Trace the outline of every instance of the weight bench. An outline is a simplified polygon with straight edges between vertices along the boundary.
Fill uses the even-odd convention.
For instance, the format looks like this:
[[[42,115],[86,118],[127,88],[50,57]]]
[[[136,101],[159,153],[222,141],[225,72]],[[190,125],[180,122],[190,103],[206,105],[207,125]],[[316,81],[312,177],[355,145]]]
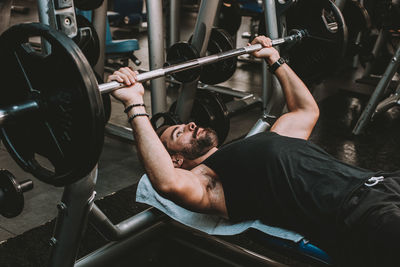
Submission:
[[[323,264],[331,265],[331,259],[326,253],[313,245],[302,236],[293,232],[265,225],[259,222],[246,222],[246,223],[217,226],[213,228],[208,227],[205,221],[214,220],[216,216],[188,212],[194,216],[197,224],[194,228],[187,224],[187,217],[183,216],[179,218],[172,212],[183,208],[176,205],[170,205],[165,203],[153,201],[155,206],[141,212],[117,224],[113,224],[101,210],[93,203],[89,215],[89,221],[105,238],[111,242],[76,261],[73,267],[110,266],[117,259],[128,253],[160,237],[179,243],[185,247],[222,262],[229,263],[223,266],[287,266],[265,256],[236,244],[226,241],[217,235],[227,235],[238,234],[252,227],[260,230],[251,234],[250,239],[263,242],[266,246],[286,251],[293,255],[298,255],[315,260]],[[146,175],[144,175],[139,184],[136,196],[137,201],[149,203],[148,199],[159,197],[152,187]],[[65,248],[58,247],[52,252],[53,256],[58,254],[65,259]],[[59,216],[66,225],[68,219]],[[198,220],[202,216],[206,216],[205,220]]]
[[[106,60],[118,60],[118,59],[122,60],[122,64],[118,64],[117,68],[125,66],[128,66],[128,60],[131,59],[133,63],[138,66],[142,62],[134,55],[134,51],[139,50],[139,44],[137,39],[113,40],[108,19],[106,21],[106,47],[105,52],[106,56]],[[77,10],[76,13],[82,15],[91,21],[92,15],[92,11],[87,11]]]
[[[327,253],[311,243],[303,236],[295,232],[276,227],[272,227],[264,224],[259,220],[253,221],[248,221],[234,224],[230,222],[213,215],[203,214],[192,212],[181,207],[169,200],[164,198],[157,193],[152,186],[146,174],[142,176],[139,182],[136,195],[136,201],[142,203],[147,204],[154,207],[174,220],[182,224],[211,235],[234,235],[239,234],[251,228],[257,230],[253,237],[265,244],[277,248],[283,249],[295,254],[297,254],[311,258],[319,262],[330,265],[332,264],[332,260]]]

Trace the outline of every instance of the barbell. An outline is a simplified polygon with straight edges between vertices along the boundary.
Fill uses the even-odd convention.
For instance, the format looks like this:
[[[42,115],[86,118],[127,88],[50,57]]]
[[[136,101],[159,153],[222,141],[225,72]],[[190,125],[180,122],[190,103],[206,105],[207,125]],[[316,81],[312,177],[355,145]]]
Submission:
[[[252,53],[260,50],[264,47],[260,44],[253,45],[242,47],[212,55],[207,56],[189,60],[188,61],[175,64],[161,68],[138,74],[136,78],[138,82],[143,82],[168,75],[178,72],[200,67],[206,65],[221,61],[230,58],[240,56],[240,55]],[[271,40],[273,46],[277,46],[286,43],[293,43],[299,41],[303,38],[307,36],[307,30],[294,30],[292,34],[288,36],[281,38]],[[108,93],[126,86],[122,83],[119,83],[115,81],[98,85],[101,93]]]
[[[100,156],[104,140],[104,110],[101,95],[126,86],[115,81],[98,85],[94,72],[82,52],[74,42],[62,33],[40,23],[29,23],[12,26],[0,36],[0,57],[4,63],[0,65],[0,79],[4,81],[11,81],[8,86],[2,86],[0,92],[0,117],[0,132],[4,145],[17,163],[26,171],[31,173],[41,181],[57,186],[64,186],[72,183],[87,175],[96,165]],[[263,47],[259,44],[248,46],[175,64],[143,73],[137,74],[137,81],[142,82],[182,71],[199,67],[229,58],[256,51]],[[273,46],[297,41],[307,36],[307,31],[299,30],[292,35],[271,41]],[[39,37],[51,47],[47,54],[31,45],[30,38]]]

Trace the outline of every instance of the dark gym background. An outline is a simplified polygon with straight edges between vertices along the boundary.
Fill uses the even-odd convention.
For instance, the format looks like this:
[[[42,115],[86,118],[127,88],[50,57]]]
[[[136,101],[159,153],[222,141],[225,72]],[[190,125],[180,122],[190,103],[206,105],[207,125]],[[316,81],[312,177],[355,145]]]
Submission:
[[[321,116],[310,139],[336,157],[349,163],[369,169],[391,171],[400,169],[400,141],[400,109],[395,107],[368,126],[364,135],[355,137],[350,133],[375,86],[355,82],[361,75],[363,67],[354,68],[346,67],[349,63],[343,62],[343,69],[321,83],[310,88],[320,107]],[[31,178],[34,182],[34,189],[25,194],[25,208],[21,215],[12,219],[0,218],[0,266],[43,266],[48,256],[48,241],[51,236],[55,217],[57,213],[56,205],[61,198],[62,188],[57,188],[43,183],[21,170],[7,153],[4,147],[0,144],[0,168],[8,169],[20,180]],[[139,205],[134,202],[136,184],[144,171],[136,155],[134,144],[106,135],[104,148],[99,164],[99,173],[96,187],[98,204],[109,217],[116,223],[144,209],[145,205]],[[261,65],[241,62],[232,78],[222,85],[242,91],[261,94]],[[171,246],[160,238],[160,242],[145,248],[142,256],[136,259],[134,266],[153,265],[164,256],[166,265],[180,265],[164,254],[183,255],[178,246]],[[231,119],[231,130],[226,142],[242,137],[256,121],[261,113],[257,108]],[[134,54],[142,61],[141,68],[148,69],[147,32],[116,31],[113,27],[114,36],[121,38],[138,38],[141,49]],[[25,6],[31,8],[28,14],[12,14],[11,24],[26,22],[37,21],[36,0],[15,0],[12,4]],[[89,226],[80,251],[81,256],[103,245],[105,241]],[[182,17],[181,39],[185,40],[191,35],[197,13],[186,9]],[[111,122],[122,125],[128,126],[122,106],[113,99]],[[280,259],[292,266],[309,266],[300,260],[283,257],[274,251],[257,248],[270,257]],[[248,30],[250,18],[243,17],[237,40],[237,47],[246,45],[246,40],[240,39],[240,33]],[[226,240],[232,240],[244,246],[253,246],[243,235],[227,237]],[[178,93],[176,89],[170,88],[168,92],[168,105],[174,101]],[[151,106],[148,89],[144,98],[150,112]],[[186,261],[181,260],[181,267]]]

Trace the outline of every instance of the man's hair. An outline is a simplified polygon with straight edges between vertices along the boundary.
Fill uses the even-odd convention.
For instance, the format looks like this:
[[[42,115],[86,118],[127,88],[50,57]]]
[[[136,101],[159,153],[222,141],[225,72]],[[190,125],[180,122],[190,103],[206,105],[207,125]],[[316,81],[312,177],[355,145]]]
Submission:
[[[158,136],[163,144],[165,148],[170,155],[172,155],[177,152],[176,151],[172,151],[172,150],[168,148],[166,141],[161,140],[161,136],[165,131],[165,130],[171,126],[172,125],[163,125],[161,126],[160,127],[156,129],[156,132]]]
[[[164,125],[160,126],[160,127],[156,129],[156,132],[159,138],[161,137],[161,136],[167,128],[168,128],[172,125]]]

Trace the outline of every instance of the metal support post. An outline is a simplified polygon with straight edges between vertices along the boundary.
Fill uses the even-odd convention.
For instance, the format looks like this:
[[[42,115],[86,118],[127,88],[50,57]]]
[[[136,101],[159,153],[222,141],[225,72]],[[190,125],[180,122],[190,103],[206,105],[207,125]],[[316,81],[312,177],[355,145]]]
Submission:
[[[285,101],[283,93],[279,82],[276,77],[269,73],[266,62],[263,62],[263,81],[263,106],[265,113],[271,115],[278,116],[282,115],[282,112],[285,105]],[[265,17],[266,33],[269,38],[274,39],[279,38],[278,21],[276,14],[276,7],[275,0],[264,0],[263,5]]]
[[[38,0],[38,7],[39,21],[44,24],[48,25],[53,28],[57,30],[61,31],[69,37],[72,38],[77,35],[77,28],[75,12],[74,5],[72,0],[65,0],[63,1],[59,0]],[[42,44],[42,48],[46,49],[46,54],[49,50],[48,44]]]
[[[107,13],[108,1],[104,0],[101,6],[93,11],[93,16],[92,21],[99,38],[100,49],[99,54],[99,58],[96,65],[95,65],[94,69],[102,78],[104,74],[104,72],[105,52],[106,40],[106,35],[107,17]]]
[[[347,0],[336,0],[334,1],[336,6],[338,7],[340,11],[343,11],[344,8]]]
[[[170,0],[169,13],[170,14],[169,19],[169,35],[167,47],[169,47],[181,40],[180,39],[180,25],[181,5],[181,0]]]
[[[268,70],[267,62],[263,61],[262,66],[262,85],[263,89],[262,91],[263,107],[264,115],[268,115],[281,116],[285,103],[283,94],[281,88],[280,84],[276,77],[271,74]],[[264,0],[263,5],[265,18],[266,32],[267,36],[271,38],[271,39],[275,39],[279,37],[278,20],[276,13],[276,5],[274,0]]]
[[[246,136],[247,137],[251,136],[255,134],[269,130],[272,125],[268,122],[268,118],[275,116],[280,116],[282,113],[285,105],[284,96],[280,86],[279,82],[276,77],[271,74],[268,70],[267,64],[263,59],[262,64],[262,101],[263,115],[255,124]],[[277,17],[276,12],[275,0],[263,0],[263,5],[265,20],[266,34],[269,38],[274,39],[278,38],[279,34],[278,25],[278,21]]]
[[[9,27],[11,11],[12,0],[3,0],[1,1],[0,2],[0,34],[1,34]]]
[[[399,45],[394,56],[392,58],[382,77],[373,93],[370,98],[368,103],[360,117],[354,129],[353,130],[353,134],[357,135],[361,133],[363,129],[370,120],[372,115],[376,108],[384,93],[387,89],[390,83],[400,64],[400,45]]]
[[[357,68],[359,64],[359,56],[357,53],[353,58],[352,66],[353,68]],[[361,42],[362,36],[362,32],[360,32],[357,34],[356,43],[357,44],[359,44]]]
[[[74,265],[78,250],[84,231],[86,227],[89,213],[94,201],[95,194],[94,189],[97,177],[97,165],[94,170],[86,177],[73,184],[66,186],[63,193],[61,202],[57,205],[58,211],[59,209],[53,236],[50,240],[51,250],[50,260],[48,266],[55,267],[70,267]]]
[[[205,56],[211,32],[220,4],[221,4],[221,0],[202,0],[200,6],[199,11],[191,44],[192,44],[197,51],[199,51],[201,57]],[[190,116],[193,105],[194,100],[198,81],[182,84],[182,89],[177,101],[176,112],[181,121],[187,122]]]
[[[359,64],[359,54],[356,54],[353,59],[352,67],[355,68],[357,68]],[[357,44],[359,44],[361,42],[363,35],[362,31],[361,31],[357,34],[356,43]],[[361,6],[364,6],[364,0],[360,0],[359,3],[360,1]],[[343,11],[342,9],[339,10]]]
[[[146,6],[148,22],[148,40],[149,54],[150,70],[164,67],[163,66],[165,61],[164,52],[164,43],[163,20],[162,1],[152,0],[146,0]],[[160,112],[165,112],[167,108],[166,96],[165,77],[161,77],[151,81],[151,95],[152,113],[153,115]]]
[[[375,61],[374,59],[377,57],[380,51],[385,44],[387,39],[387,30],[383,29],[381,29],[378,36],[373,48],[372,53],[373,58],[372,61],[367,63],[364,72],[363,77],[366,78],[370,75],[373,69]]]
[[[55,29],[56,29],[56,22],[54,12],[54,8],[53,1],[45,0],[38,0],[37,2],[38,8],[38,12],[39,22],[50,26]],[[41,46],[42,50],[44,54],[48,54],[51,50],[50,44],[42,39]]]
[[[264,114],[255,124],[252,128],[248,133],[245,138],[249,137],[258,133],[264,132],[269,130],[271,126],[271,125],[268,121],[268,116]]]
[[[39,0],[37,1],[38,7],[38,11],[39,21],[44,24],[48,25],[55,29],[56,29],[56,22],[54,14],[54,8],[53,1],[45,0]]]

